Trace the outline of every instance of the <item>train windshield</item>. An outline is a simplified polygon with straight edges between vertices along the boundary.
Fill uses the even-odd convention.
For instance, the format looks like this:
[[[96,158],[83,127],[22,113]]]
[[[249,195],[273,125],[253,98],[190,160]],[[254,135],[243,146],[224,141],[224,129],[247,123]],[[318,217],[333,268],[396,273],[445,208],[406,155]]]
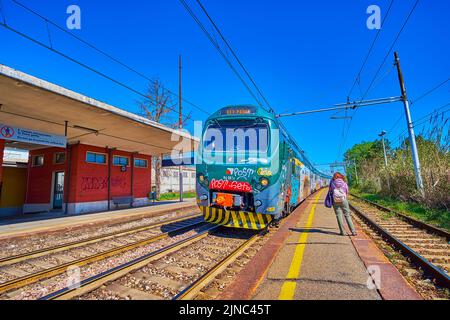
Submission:
[[[240,122],[215,122],[210,124],[205,131],[203,138],[203,148],[204,152],[245,153],[256,153],[260,154],[268,152],[269,138],[269,127],[266,123],[246,122],[242,121]]]

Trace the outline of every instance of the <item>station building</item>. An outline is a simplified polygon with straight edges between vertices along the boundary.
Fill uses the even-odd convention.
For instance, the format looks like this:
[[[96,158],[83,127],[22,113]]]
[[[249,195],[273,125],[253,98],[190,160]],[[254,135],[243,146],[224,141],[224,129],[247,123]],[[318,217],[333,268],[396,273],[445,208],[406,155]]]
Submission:
[[[17,214],[56,211],[72,214],[110,210],[121,204],[128,203],[133,206],[149,205],[149,197],[151,190],[152,156],[168,154],[177,148],[182,138],[194,151],[197,141],[185,131],[176,130],[150,120],[5,66],[0,64],[0,216]],[[12,148],[30,151],[27,163],[15,161],[4,161],[4,148]]]

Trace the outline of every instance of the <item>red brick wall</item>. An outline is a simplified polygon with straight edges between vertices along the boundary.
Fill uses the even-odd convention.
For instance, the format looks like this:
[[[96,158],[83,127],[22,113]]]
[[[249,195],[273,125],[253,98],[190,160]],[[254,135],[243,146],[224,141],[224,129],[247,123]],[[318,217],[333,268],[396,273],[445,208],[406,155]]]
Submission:
[[[131,186],[132,162],[132,154],[127,152],[116,150],[111,152],[111,158],[115,155],[124,156],[128,157],[130,164],[125,172],[121,172],[121,167],[112,165],[112,158],[110,159],[106,148],[78,144],[70,147],[69,155],[71,155],[70,190],[68,190],[69,186],[69,174],[67,170],[68,160],[66,158],[66,164],[57,166],[53,164],[53,153],[61,150],[56,148],[49,148],[37,150],[30,152],[30,173],[28,187],[27,203],[49,203],[51,198],[52,172],[57,171],[65,171],[65,199],[69,198],[69,203],[101,201],[107,200],[108,196],[108,164],[95,164],[86,162],[86,154],[88,151],[106,154],[108,161],[111,161],[111,197],[122,196],[131,196],[132,190]],[[133,196],[136,198],[142,198],[147,196],[151,190],[151,157],[144,155],[135,155],[136,158],[145,159],[148,161],[148,168],[134,168]],[[45,154],[44,167],[31,167],[31,155]]]

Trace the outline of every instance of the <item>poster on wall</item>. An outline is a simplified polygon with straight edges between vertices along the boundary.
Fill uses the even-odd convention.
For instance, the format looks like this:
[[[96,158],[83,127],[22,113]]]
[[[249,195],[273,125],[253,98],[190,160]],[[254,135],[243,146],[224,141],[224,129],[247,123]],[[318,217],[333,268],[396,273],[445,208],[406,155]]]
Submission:
[[[51,146],[65,148],[67,141],[66,137],[58,135],[50,134],[28,129],[20,128],[0,123],[0,139],[16,141],[41,145]]]

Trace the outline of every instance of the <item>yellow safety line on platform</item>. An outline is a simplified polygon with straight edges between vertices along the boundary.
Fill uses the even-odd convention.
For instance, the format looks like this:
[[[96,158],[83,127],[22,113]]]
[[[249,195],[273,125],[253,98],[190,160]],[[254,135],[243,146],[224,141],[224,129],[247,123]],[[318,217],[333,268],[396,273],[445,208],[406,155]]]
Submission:
[[[297,280],[300,274],[303,256],[309,232],[305,231],[306,232],[301,233],[299,237],[298,243],[296,246],[289,270],[287,274],[286,279],[290,279]],[[278,299],[281,300],[293,300],[296,288],[297,283],[294,281],[285,281],[282,286],[280,292]],[[317,202],[323,191],[322,189],[315,198],[311,209],[308,218],[307,222],[304,228],[309,229],[312,224],[317,204]]]

